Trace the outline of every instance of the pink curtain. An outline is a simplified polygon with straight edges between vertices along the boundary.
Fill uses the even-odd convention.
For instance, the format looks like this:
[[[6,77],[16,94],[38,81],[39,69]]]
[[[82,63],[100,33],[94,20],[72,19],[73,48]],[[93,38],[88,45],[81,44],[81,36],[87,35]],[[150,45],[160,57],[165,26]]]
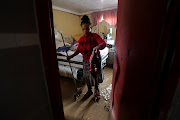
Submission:
[[[104,20],[105,21],[111,25],[115,26],[116,28],[117,20],[117,9],[112,9],[114,10],[109,10],[97,12],[95,12],[91,14],[92,16],[92,21],[94,26],[95,26],[101,21],[102,15]]]

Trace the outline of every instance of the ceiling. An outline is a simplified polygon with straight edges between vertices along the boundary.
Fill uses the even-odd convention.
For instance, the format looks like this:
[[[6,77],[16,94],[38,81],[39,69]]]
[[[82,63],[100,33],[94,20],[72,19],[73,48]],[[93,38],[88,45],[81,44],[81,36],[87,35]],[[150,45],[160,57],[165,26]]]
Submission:
[[[78,15],[82,15],[87,14],[98,11],[113,9],[117,8],[118,4],[118,0],[52,0],[53,8],[54,9],[55,9],[67,12]]]

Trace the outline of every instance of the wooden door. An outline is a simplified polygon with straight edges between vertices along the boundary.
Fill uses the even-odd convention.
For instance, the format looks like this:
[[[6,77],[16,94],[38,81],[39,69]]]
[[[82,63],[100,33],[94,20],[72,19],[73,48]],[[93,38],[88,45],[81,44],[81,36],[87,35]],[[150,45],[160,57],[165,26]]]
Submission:
[[[130,0],[119,0],[118,9],[118,18],[117,29],[116,44],[115,42],[116,49],[114,65],[113,78],[113,88],[111,98],[111,106],[113,118],[117,120],[162,120],[166,119],[167,113],[175,91],[177,85],[180,65],[176,62],[179,60],[179,51],[175,49],[179,39],[178,36],[179,24],[176,20],[179,12],[179,3],[175,0],[170,2],[163,0],[145,0],[138,0],[134,1]],[[171,69],[172,62],[174,68],[172,69],[174,77],[172,77],[172,72],[167,71]],[[173,59],[176,50],[176,59]]]

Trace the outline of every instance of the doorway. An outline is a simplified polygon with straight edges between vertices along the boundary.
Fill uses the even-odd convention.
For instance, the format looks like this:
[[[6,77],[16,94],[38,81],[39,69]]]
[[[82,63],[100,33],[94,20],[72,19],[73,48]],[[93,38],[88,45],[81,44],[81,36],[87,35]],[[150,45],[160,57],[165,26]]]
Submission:
[[[63,106],[64,111],[65,119],[70,120],[88,120],[88,119],[92,120],[97,119],[102,120],[109,119],[110,102],[112,86],[113,67],[115,47],[116,32],[117,14],[117,6],[118,0],[116,0],[108,6],[104,7],[99,7],[108,3],[108,0],[103,1],[89,0],[85,1],[87,2],[83,2],[83,4],[81,0],[71,1],[72,0],[66,1],[58,1],[52,0],[53,15],[56,50],[60,77],[59,77],[62,96]],[[99,84],[100,95],[100,99],[98,102],[94,102],[93,95],[88,98],[88,99],[84,101],[82,100],[84,95],[88,90],[86,85],[84,84],[83,77],[83,61],[82,54],[79,54],[73,58],[68,62],[66,58],[67,53],[69,57],[69,55],[73,54],[76,50],[78,45],[79,40],[83,35],[82,29],[80,25],[83,15],[87,15],[90,20],[91,24],[91,33],[96,33],[106,42],[107,46],[102,50],[100,50],[101,58],[102,58],[101,62],[103,70],[104,76],[104,82]],[[75,87],[73,79],[75,78],[78,87],[82,89],[82,93],[79,98],[75,101],[73,96],[75,92]],[[92,5],[97,4],[96,7]],[[86,8],[90,5],[89,9]],[[71,67],[69,66],[69,62],[70,62]],[[66,48],[68,51],[66,54]],[[94,87],[92,87],[92,88],[94,92]],[[65,41],[65,46],[63,45]],[[73,76],[71,75],[73,71]]]
[[[159,73],[161,66],[157,66],[156,65],[157,69],[155,69],[154,64],[159,65],[163,60],[161,59],[167,49],[165,44],[163,40],[159,39],[161,34],[161,29],[164,21],[164,17],[165,9],[161,9],[161,12],[158,8],[153,8],[154,4],[161,7],[161,8],[165,8],[166,4],[165,5],[160,2],[156,3],[153,1],[140,2],[126,1],[121,1],[121,5],[119,2],[118,17],[121,24],[118,24],[118,28],[123,28],[117,31],[117,37],[120,41],[115,44],[120,48],[117,52],[117,58],[115,61],[116,66],[114,68],[114,74],[113,83],[116,83],[112,93],[116,94],[114,102],[114,114],[115,118],[124,118],[128,119],[130,117],[138,119],[149,118],[153,109],[148,103],[153,103],[155,99],[156,95],[152,91],[158,90],[158,83],[159,79],[157,77],[154,73]],[[55,40],[50,42],[47,40],[52,40],[54,35],[54,30],[49,29],[49,21],[53,27],[52,21],[47,18],[53,18],[52,17],[52,13],[49,17],[49,14],[41,15],[39,14],[44,12],[43,10],[52,12],[52,8],[50,11],[51,6],[46,6],[50,2],[47,0],[45,4],[46,9],[40,10],[38,11],[39,15],[49,20],[38,18],[38,22],[41,22],[40,27],[41,31],[45,31],[44,33],[40,33],[40,36],[42,44],[44,54],[43,56],[47,66],[45,66],[46,73],[48,78],[46,82],[49,82],[48,86],[51,102],[52,109],[57,112],[52,112],[56,115],[53,115],[61,118],[64,115],[61,108],[61,96],[59,96],[60,87],[59,84],[60,81],[56,79],[52,81],[49,75],[54,75],[52,71],[47,71],[55,68],[51,65],[46,61],[50,61],[49,63],[53,63],[57,58],[56,52],[51,53],[45,49],[45,46],[50,47],[43,41],[46,40],[51,44],[50,49],[55,51]],[[157,61],[156,57],[159,45],[164,48],[161,52],[159,59]],[[53,60],[47,59],[46,55],[47,54],[53,58]],[[130,7],[125,7],[123,6],[128,5],[137,4]],[[47,33],[48,39],[42,35],[45,33]],[[136,13],[140,13],[139,17],[134,16]],[[149,19],[149,17],[153,18],[156,16],[156,20]],[[149,16],[148,18],[146,16],[148,12]],[[121,69],[119,70],[119,65],[121,65]],[[153,85],[156,85],[156,88],[154,89]],[[46,23],[43,27],[42,23]],[[57,102],[60,103],[57,107]],[[121,74],[119,76],[120,70],[121,70]],[[41,5],[38,1],[38,5]],[[135,22],[137,24],[131,24]],[[49,33],[53,33],[50,36]],[[151,43],[154,46],[150,46]],[[45,27],[46,29],[41,30]]]

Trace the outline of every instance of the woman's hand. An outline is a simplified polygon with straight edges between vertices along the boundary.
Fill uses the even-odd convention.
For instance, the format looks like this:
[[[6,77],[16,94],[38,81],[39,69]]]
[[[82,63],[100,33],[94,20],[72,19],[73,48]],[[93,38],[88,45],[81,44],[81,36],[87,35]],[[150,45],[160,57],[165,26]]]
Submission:
[[[74,52],[75,53],[70,56],[67,56],[67,59],[68,61],[75,56],[79,54],[79,50],[77,50]]]
[[[99,46],[97,46],[93,48],[93,51],[97,52],[99,50]]]

